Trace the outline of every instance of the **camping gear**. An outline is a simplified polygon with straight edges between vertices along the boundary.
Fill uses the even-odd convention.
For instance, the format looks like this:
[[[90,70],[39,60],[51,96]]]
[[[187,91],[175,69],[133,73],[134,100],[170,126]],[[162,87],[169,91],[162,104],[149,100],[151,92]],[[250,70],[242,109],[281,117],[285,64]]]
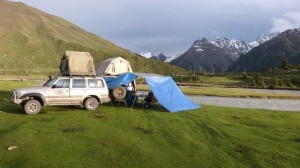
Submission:
[[[102,63],[97,69],[97,75],[103,76],[108,75],[119,75],[128,72],[132,72],[132,69],[130,63],[126,60],[121,57],[113,57],[115,58],[111,58],[104,61]]]
[[[117,76],[109,76],[103,77],[107,84],[107,85],[111,92],[112,96],[116,99],[120,100],[125,98],[128,105],[130,105],[133,103],[134,95],[135,90],[133,88],[132,83],[138,76],[132,73],[124,73],[124,74]]]
[[[197,104],[188,99],[181,91],[176,84],[172,78],[168,76],[167,77],[154,74],[136,73],[132,73],[128,72],[116,77],[104,77],[109,89],[114,89],[118,87],[127,83],[129,83],[139,76],[145,78],[146,81],[158,102],[169,111],[171,112],[175,112],[200,108],[200,105]]]
[[[84,75],[95,76],[96,74],[94,66],[93,59],[89,52],[84,52],[70,51],[66,51],[61,60],[60,69],[61,75],[65,75],[64,76],[68,75],[72,76],[72,75],[76,76],[75,75],[83,76]]]

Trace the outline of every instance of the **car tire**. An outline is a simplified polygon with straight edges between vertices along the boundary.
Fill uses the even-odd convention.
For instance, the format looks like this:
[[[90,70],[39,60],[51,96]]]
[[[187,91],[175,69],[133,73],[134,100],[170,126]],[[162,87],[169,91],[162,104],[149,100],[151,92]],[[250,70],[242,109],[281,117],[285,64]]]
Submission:
[[[114,98],[119,100],[125,98],[126,94],[126,89],[124,87],[120,86],[116,87],[115,89],[113,89],[112,93]]]
[[[23,107],[24,111],[28,114],[30,115],[39,113],[41,109],[41,103],[39,101],[35,100],[29,100],[27,101],[26,101]]]
[[[84,106],[86,110],[93,110],[97,109],[99,103],[97,99],[92,97],[87,99],[86,99],[84,103]]]

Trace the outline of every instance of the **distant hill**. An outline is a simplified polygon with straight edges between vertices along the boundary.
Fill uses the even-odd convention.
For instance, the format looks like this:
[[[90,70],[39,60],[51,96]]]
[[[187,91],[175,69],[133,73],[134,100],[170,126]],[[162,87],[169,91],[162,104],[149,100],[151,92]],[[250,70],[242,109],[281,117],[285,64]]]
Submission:
[[[142,72],[163,73],[168,74],[176,72],[187,73],[184,69],[154,60],[150,59],[146,59],[127,50],[123,49],[112,43],[94,34],[88,32],[64,19],[51,15],[34,8],[28,6],[23,3],[0,0],[0,68],[8,73],[12,71],[23,71],[32,73],[35,72],[41,72],[45,74],[59,71],[58,67],[62,56],[66,50],[83,51],[90,52],[94,59],[95,65],[97,66],[104,60],[113,57],[120,56],[130,61],[134,71]]]
[[[234,60],[233,61],[232,55],[228,54],[225,50],[221,48],[216,46],[207,40],[208,39],[203,38],[203,39],[195,41],[188,51],[171,61],[170,64],[176,65],[191,70],[199,72],[208,71],[206,72],[217,73],[223,71],[224,71],[232,64]]]
[[[234,62],[234,64],[229,67],[229,71],[237,72],[242,71],[245,69],[250,72],[254,72],[263,71],[271,67],[281,67],[281,62],[283,59],[287,60],[291,64],[296,65],[300,65],[300,29],[294,29],[292,30],[288,30],[280,34],[274,38],[254,48],[246,54],[240,56],[238,60]]]
[[[148,53],[141,53],[140,55],[146,58],[148,58],[161,61],[164,62],[169,62],[168,60],[172,58],[165,55],[162,53],[161,53],[157,55],[156,55],[151,52],[146,52]]]

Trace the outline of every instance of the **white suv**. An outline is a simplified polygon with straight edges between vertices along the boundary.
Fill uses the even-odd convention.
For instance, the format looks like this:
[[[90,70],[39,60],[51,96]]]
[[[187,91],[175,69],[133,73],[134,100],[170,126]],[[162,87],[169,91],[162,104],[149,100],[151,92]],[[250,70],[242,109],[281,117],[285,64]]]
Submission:
[[[109,92],[108,88],[104,79],[100,77],[84,76],[72,76],[74,77],[66,76],[60,76],[54,78],[50,80],[40,87],[22,88],[11,91],[11,101],[16,104],[21,104],[27,114],[35,114],[40,112],[42,106],[65,105],[84,106],[88,110],[95,110],[99,104],[112,101],[109,97]]]

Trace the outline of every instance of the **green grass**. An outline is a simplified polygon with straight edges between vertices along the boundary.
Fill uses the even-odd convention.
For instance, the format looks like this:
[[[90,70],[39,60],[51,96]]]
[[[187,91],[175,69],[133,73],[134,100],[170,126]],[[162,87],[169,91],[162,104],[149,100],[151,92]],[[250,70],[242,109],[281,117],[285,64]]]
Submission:
[[[20,106],[8,102],[8,90],[25,85],[30,85],[34,83],[14,82],[7,82],[6,86],[1,88],[0,95],[0,167],[107,167],[244,167],[297,167],[300,163],[300,113],[284,112],[250,109],[228,108],[209,106],[204,106],[200,109],[175,113],[168,113],[156,103],[152,109],[142,110],[140,104],[136,105],[132,110],[122,104],[113,107],[108,104],[103,105],[95,111],[91,111],[70,107],[46,107],[39,115],[25,115]],[[18,146],[13,151],[6,150],[11,146]]]

